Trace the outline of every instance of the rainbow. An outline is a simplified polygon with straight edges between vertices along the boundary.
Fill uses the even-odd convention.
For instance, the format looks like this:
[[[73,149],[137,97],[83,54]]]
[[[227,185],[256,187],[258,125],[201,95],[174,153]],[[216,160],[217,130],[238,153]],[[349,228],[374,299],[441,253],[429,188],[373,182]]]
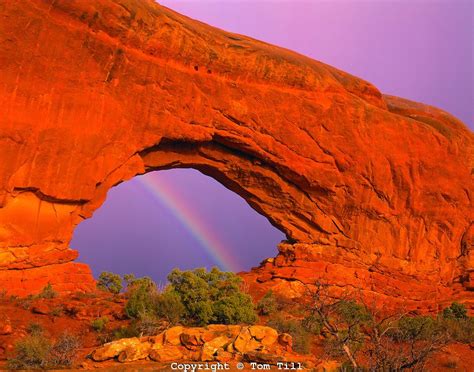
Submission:
[[[172,213],[187,229],[222,270],[235,272],[240,271],[241,266],[236,258],[229,254],[229,250],[218,238],[196,213],[191,208],[189,204],[184,202],[178,194],[174,191],[172,186],[167,184],[164,180],[159,180],[151,175],[147,175],[138,177],[139,183],[156,199],[167,207]]]

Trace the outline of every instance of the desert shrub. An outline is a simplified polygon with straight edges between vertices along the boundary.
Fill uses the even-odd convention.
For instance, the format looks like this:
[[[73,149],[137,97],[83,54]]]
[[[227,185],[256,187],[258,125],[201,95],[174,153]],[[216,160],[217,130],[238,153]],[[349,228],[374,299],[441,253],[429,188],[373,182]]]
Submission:
[[[173,290],[168,288],[155,298],[155,309],[157,316],[164,318],[171,324],[176,324],[182,320],[186,310],[182,302],[180,296]]]
[[[119,339],[126,338],[136,337],[140,335],[140,331],[137,329],[136,324],[132,324],[129,326],[123,326],[115,329],[112,333],[112,339],[115,340]]]
[[[241,279],[235,274],[230,272],[223,272],[216,268],[208,272],[203,268],[190,271],[182,271],[175,269],[169,274],[168,279],[170,283],[170,290],[175,292],[179,297],[185,309],[185,317],[188,322],[193,324],[202,325],[213,323],[231,324],[246,323],[250,324],[256,322],[256,315],[252,301],[250,296],[242,292],[240,287],[241,283]]]
[[[467,309],[466,309],[465,305],[455,302],[453,302],[450,306],[444,309],[442,314],[443,318],[448,319],[467,319],[468,317]]]
[[[18,305],[25,310],[29,310],[31,307],[34,297],[33,295],[28,295],[28,296],[21,298],[19,298],[16,300]]]
[[[274,313],[278,310],[278,304],[274,294],[271,290],[266,293],[258,303],[256,307],[257,311],[258,311],[259,315],[264,315],[264,316],[273,314]]]
[[[438,330],[436,322],[432,317],[426,316],[403,316],[398,322],[398,326],[394,332],[389,333],[395,341],[399,341],[422,340],[427,339],[433,336]]]
[[[52,285],[49,282],[36,297],[38,298],[51,299],[57,297],[58,294],[57,293],[54,289]]]
[[[57,297],[57,292],[55,291],[50,283],[48,283],[37,296],[37,298],[51,299]]]
[[[46,368],[49,362],[48,360],[50,352],[52,346],[49,340],[41,334],[31,334],[18,341],[15,345],[15,357],[8,360],[8,368],[13,370],[20,369],[39,369]]]
[[[125,307],[125,311],[128,316],[135,319],[139,318],[142,316],[151,315],[155,314],[155,309],[156,297],[159,295],[155,284],[149,277],[142,277],[144,278],[134,279],[128,283],[127,290],[128,300]]]
[[[123,288],[121,276],[117,274],[109,272],[102,272],[99,276],[97,284],[97,288],[111,293],[116,294],[120,293]]]
[[[448,319],[442,318],[438,319],[438,326],[449,338],[458,342],[465,343],[469,344],[474,342],[474,317],[469,317],[458,319],[456,318],[452,319]]]
[[[31,335],[40,335],[44,333],[44,329],[43,328],[40,324],[32,322],[33,323],[29,323],[26,330]]]
[[[105,329],[109,321],[110,320],[106,317],[101,317],[91,321],[91,327],[94,331],[99,332],[103,332]]]
[[[80,345],[78,337],[65,333],[60,336],[53,344],[38,327],[30,327],[30,334],[18,341],[15,345],[15,353],[14,357],[8,360],[8,368],[12,370],[52,369],[56,369],[62,367],[70,367],[73,363],[76,357],[77,351]]]
[[[56,317],[61,315],[63,311],[63,308],[59,306],[58,306],[56,307],[55,307],[51,310],[50,315],[55,316],[56,316]]]
[[[130,326],[133,327],[133,333],[136,333],[141,336],[153,336],[158,334],[162,332],[166,328],[169,323],[161,321],[155,316],[148,314],[143,315]]]
[[[58,339],[54,344],[50,350],[48,359],[50,367],[69,367],[73,364],[77,357],[77,352],[80,347],[80,340],[78,337],[66,332],[65,331]]]
[[[305,328],[300,320],[296,319],[291,319],[285,318],[282,314],[278,314],[267,322],[268,326],[276,329],[280,333],[287,333],[291,335],[293,339],[293,350],[299,353],[303,354],[307,354],[310,352],[311,342],[311,335]]]

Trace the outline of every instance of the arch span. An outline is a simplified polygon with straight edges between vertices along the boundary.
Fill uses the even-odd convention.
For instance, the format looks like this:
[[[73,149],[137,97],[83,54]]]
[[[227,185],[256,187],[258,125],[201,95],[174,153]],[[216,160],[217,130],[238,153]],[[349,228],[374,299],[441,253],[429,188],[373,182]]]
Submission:
[[[77,254],[68,247],[74,226],[100,206],[110,186],[157,168],[192,167],[210,175],[240,195],[288,236],[289,243],[281,246],[279,258],[262,266],[254,279],[260,286],[312,282],[323,274],[337,286],[351,285],[391,298],[408,298],[418,304],[472,296],[465,290],[473,288],[472,243],[473,199],[473,135],[460,121],[436,108],[381,94],[373,85],[315,60],[240,35],[236,35],[193,21],[153,2],[136,0],[60,1],[31,0],[0,5],[0,99],[2,110],[0,125],[0,284],[15,293],[29,293],[51,280],[60,289],[91,288],[92,282],[88,268],[73,262]]]

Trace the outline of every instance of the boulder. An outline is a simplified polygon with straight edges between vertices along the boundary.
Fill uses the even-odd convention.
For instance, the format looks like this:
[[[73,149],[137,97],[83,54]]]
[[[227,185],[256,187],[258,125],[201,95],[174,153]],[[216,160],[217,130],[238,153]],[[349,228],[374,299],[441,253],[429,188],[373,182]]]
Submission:
[[[254,339],[250,333],[248,328],[246,327],[241,330],[241,331],[233,343],[235,350],[241,353],[245,353],[247,352],[256,350],[263,347],[263,345],[258,341]]]
[[[182,359],[184,355],[183,351],[180,347],[176,346],[169,345],[161,349],[156,350],[151,350],[149,354],[150,359],[157,362],[169,362],[178,361]]]
[[[117,360],[122,363],[135,361],[140,360],[147,358],[151,350],[157,350],[155,349],[151,349],[151,343],[147,342],[140,341],[137,345],[129,346],[122,350],[118,356]]]
[[[275,365],[279,362],[282,362],[287,360],[280,355],[261,352],[246,352],[243,356],[243,361],[248,362],[264,363],[267,364]]]
[[[135,337],[131,338],[122,339],[105,344],[102,347],[98,348],[92,352],[91,357],[95,362],[100,362],[114,358],[118,356],[123,351],[127,349],[141,348],[141,340]]]
[[[49,305],[43,301],[39,301],[35,303],[34,304],[31,309],[31,312],[35,314],[44,315],[49,315],[51,311],[51,309]]]
[[[214,358],[217,361],[223,363],[229,362],[235,359],[233,353],[226,351],[222,349],[218,349]]]
[[[224,336],[219,336],[221,337],[217,337],[212,340],[205,343],[204,344],[202,348],[201,359],[201,361],[211,361],[215,359],[214,357],[219,349],[224,350],[225,346],[230,343],[231,343],[231,341],[228,337]]]
[[[249,327],[249,331],[252,336],[264,346],[268,346],[272,345],[277,342],[278,338],[278,332],[274,329],[270,327],[264,326],[260,326],[257,325]]]
[[[282,346],[288,349],[290,349],[291,348],[293,343],[292,336],[286,333],[283,333],[278,336],[278,343]]]
[[[181,326],[176,326],[169,329],[164,332],[164,342],[173,345],[180,345],[181,343],[181,335],[183,332],[184,328]]]
[[[191,329],[187,329],[181,333],[180,338],[181,344],[190,350],[195,350],[200,346],[204,344],[204,342],[202,339],[203,329],[201,328],[189,328]]]

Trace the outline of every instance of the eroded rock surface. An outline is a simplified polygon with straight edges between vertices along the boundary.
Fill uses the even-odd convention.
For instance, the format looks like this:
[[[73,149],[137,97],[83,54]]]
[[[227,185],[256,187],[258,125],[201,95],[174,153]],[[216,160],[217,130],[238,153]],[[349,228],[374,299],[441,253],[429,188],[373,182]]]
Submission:
[[[94,350],[90,356],[93,361],[98,362],[114,359],[122,363],[146,359],[158,362],[168,362],[181,360],[208,362],[216,361],[223,362],[236,361],[276,363],[288,360],[298,361],[298,356],[280,342],[278,332],[272,328],[258,325],[251,326],[225,325],[210,325],[206,327],[185,328],[181,326],[171,328],[156,336],[122,339],[108,343]],[[290,335],[283,333],[279,335],[291,339]],[[307,358],[309,362],[313,358]]]
[[[474,145],[473,133],[454,117],[436,108],[381,94],[373,85],[327,65],[283,49],[199,23],[150,1],[126,0],[68,0],[3,1],[0,5],[0,206],[0,287],[17,294],[36,292],[49,282],[62,291],[92,288],[93,282],[87,266],[72,262],[78,255],[68,246],[75,226],[102,205],[109,188],[138,174],[160,169],[191,167],[213,177],[243,197],[287,235],[288,241],[276,261],[246,278],[254,284],[276,285],[285,280],[286,287],[317,280],[323,275],[328,282],[352,286],[390,298],[408,298],[415,303],[438,302],[453,298],[472,299],[474,261],[473,194]]]

